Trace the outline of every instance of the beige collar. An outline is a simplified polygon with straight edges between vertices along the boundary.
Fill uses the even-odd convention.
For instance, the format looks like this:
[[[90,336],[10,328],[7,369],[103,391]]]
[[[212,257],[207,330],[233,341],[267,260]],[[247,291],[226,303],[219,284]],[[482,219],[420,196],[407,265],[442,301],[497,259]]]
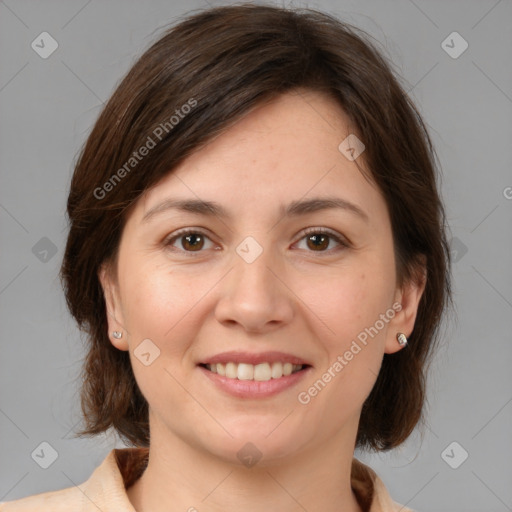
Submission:
[[[113,449],[87,481],[79,486],[32,496],[11,502],[0,504],[0,512],[32,512],[36,510],[40,512],[67,512],[71,510],[83,512],[136,512],[128,498],[126,489],[138,479],[144,470],[147,464],[149,449],[145,448]],[[383,483],[373,470],[361,462],[354,458],[352,464],[351,485],[361,507],[364,512],[412,512],[411,510],[393,502],[390,497]]]

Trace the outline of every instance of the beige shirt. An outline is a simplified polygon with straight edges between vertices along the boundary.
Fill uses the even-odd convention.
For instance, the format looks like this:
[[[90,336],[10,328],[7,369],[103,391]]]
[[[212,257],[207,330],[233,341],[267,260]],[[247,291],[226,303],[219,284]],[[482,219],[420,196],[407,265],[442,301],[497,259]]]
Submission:
[[[147,465],[148,449],[144,448],[113,449],[87,481],[81,485],[57,491],[44,493],[0,504],[0,512],[99,512],[136,512],[128,498],[126,491],[141,475]],[[361,508],[365,512],[414,512],[404,507],[392,501],[383,483],[372,469],[354,458],[352,464],[351,485]]]

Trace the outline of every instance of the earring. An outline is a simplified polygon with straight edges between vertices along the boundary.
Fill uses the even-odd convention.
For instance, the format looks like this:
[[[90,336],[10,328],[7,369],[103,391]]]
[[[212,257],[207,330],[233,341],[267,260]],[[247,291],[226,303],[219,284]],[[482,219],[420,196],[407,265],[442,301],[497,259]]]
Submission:
[[[405,347],[407,345],[408,341],[406,336],[402,333],[397,333],[397,340],[399,344],[401,347]]]
[[[122,336],[122,332],[118,331],[114,331],[113,330],[112,335],[115,339],[120,339]]]

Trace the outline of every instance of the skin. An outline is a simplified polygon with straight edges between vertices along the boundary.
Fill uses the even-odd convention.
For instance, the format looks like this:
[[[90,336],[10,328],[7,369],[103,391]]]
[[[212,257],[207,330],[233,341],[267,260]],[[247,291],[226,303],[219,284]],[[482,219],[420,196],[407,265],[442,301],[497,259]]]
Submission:
[[[411,334],[424,283],[413,281],[398,285],[391,227],[386,203],[376,185],[337,149],[352,130],[345,112],[330,98],[314,91],[296,90],[260,106],[187,159],[137,202],[123,230],[116,266],[103,266],[99,274],[107,302],[110,331],[123,331],[123,338],[110,340],[120,350],[129,350],[136,381],[149,404],[151,441],[148,469],[127,493],[137,511],[184,511],[194,507],[200,511],[242,510],[250,512],[273,510],[361,511],[350,488],[350,472],[361,408],[376,380],[384,353],[391,354],[401,349],[395,334]],[[258,352],[276,350],[297,355],[312,364],[311,372],[296,385],[270,398],[242,399],[222,393],[196,365],[209,356],[231,350]],[[371,326],[397,302],[402,308],[307,405],[299,402],[297,396],[319,379],[365,328]],[[222,205],[232,217],[209,216],[169,209],[142,222],[145,213],[169,197],[215,201]],[[341,198],[363,210],[366,219],[347,209],[328,209],[285,218],[280,207],[293,201],[327,196]],[[264,250],[254,262],[248,264],[235,250],[247,236],[253,237]],[[151,339],[161,354],[147,367],[133,353],[143,339]],[[252,442],[263,456],[251,469],[240,463],[236,453],[248,442]],[[307,228],[328,228],[346,243],[345,247],[329,236],[318,248],[303,231]],[[208,236],[190,245],[181,237],[168,241],[181,228],[201,229]],[[364,167],[363,154],[356,163]]]

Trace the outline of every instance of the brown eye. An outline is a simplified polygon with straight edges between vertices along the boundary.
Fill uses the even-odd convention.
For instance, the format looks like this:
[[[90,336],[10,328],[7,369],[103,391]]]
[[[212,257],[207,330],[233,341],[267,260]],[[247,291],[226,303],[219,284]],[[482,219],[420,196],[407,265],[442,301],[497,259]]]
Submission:
[[[345,238],[337,233],[325,228],[309,228],[303,232],[303,236],[297,243],[297,248],[312,252],[321,253],[326,255],[334,253],[336,251],[350,247],[349,242],[345,241]]]
[[[181,237],[181,244],[183,248],[188,251],[199,251],[203,248],[204,244],[204,236],[198,233],[190,234]]]
[[[315,234],[307,236],[307,244],[309,248],[315,251],[322,251],[326,249],[329,245],[329,239],[330,237],[324,234],[318,233],[320,234]]]
[[[192,253],[196,252],[198,253],[208,249],[212,249],[215,245],[212,241],[209,236],[199,231],[190,229],[186,229],[178,232],[164,242],[165,246],[170,248],[173,252]]]

